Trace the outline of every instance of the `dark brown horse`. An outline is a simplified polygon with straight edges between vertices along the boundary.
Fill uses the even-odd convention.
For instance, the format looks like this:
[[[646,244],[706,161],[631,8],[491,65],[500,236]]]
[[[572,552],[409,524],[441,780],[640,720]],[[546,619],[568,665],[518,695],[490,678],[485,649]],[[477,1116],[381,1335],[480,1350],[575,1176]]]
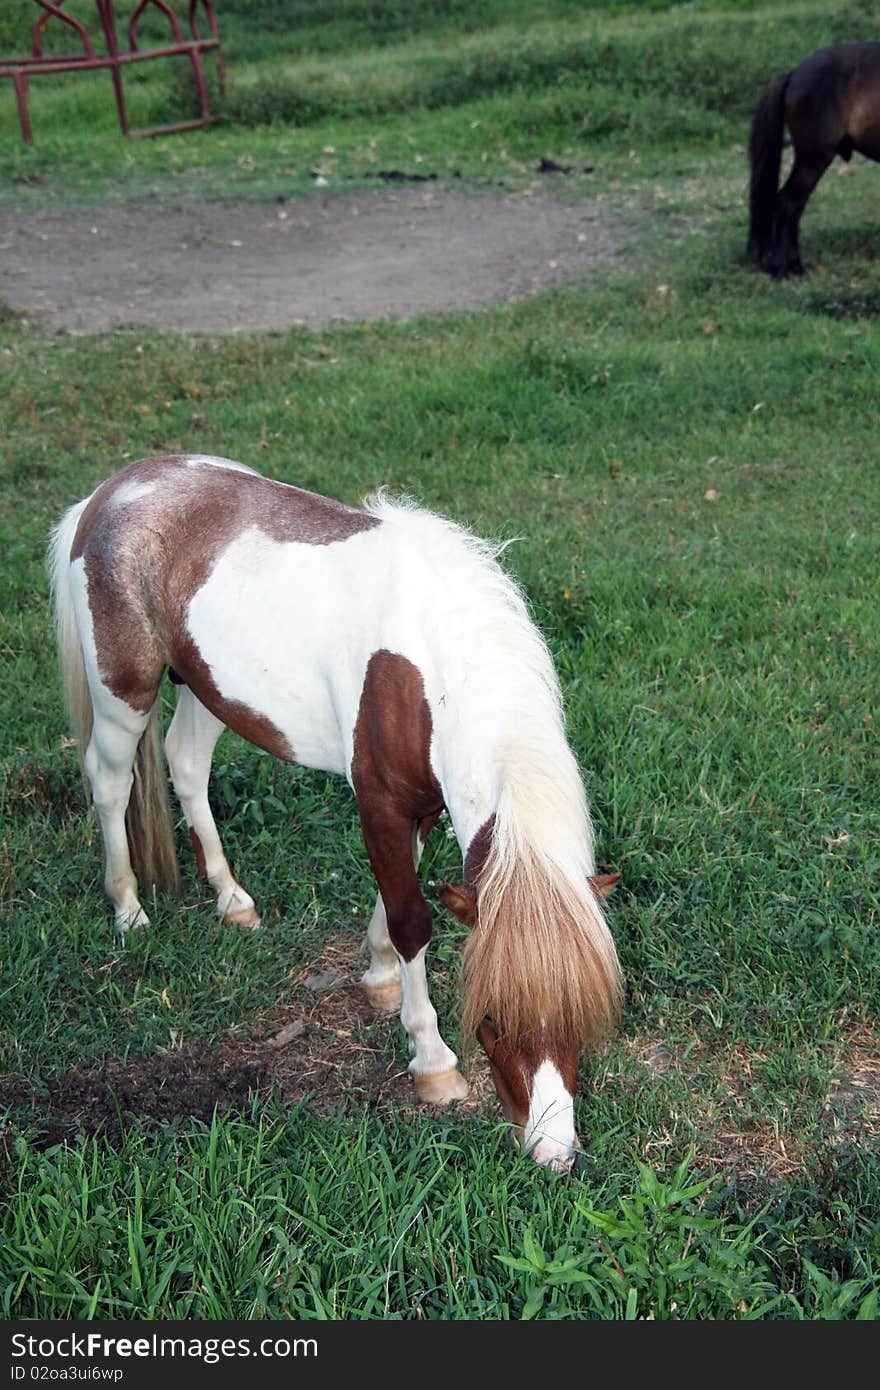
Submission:
[[[803,274],[798,238],[800,218],[811,193],[836,154],[847,162],[854,151],[880,162],[880,42],[840,43],[816,52],[766,90],[755,109],[749,140],[750,180],[750,220],[747,252],[776,279]],[[788,127],[795,158],[788,179],[778,191],[784,128]]]

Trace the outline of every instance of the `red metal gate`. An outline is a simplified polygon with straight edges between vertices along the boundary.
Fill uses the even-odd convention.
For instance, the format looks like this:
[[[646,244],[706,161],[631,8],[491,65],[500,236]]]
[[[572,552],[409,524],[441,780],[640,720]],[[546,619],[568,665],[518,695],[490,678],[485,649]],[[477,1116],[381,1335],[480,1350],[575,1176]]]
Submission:
[[[35,76],[63,72],[79,72],[106,69],[110,71],[122,133],[129,137],[168,133],[209,124],[214,118],[210,111],[203,59],[204,53],[215,52],[220,92],[224,90],[225,74],[218,25],[211,0],[189,0],[188,17],[190,35],[186,37],[179,18],[167,0],[139,0],[127,26],[127,43],[121,46],[117,37],[113,0],[94,0],[104,44],[102,52],[97,49],[86,24],[64,10],[65,0],[33,0],[42,11],[33,24],[30,56],[0,57],[0,77],[9,77],[14,84],[22,133],[25,142],[32,142],[32,130],[27,105],[29,79]],[[181,55],[189,56],[202,114],[193,119],[150,128],[130,130],[127,118],[122,81],[122,69],[129,64]],[[43,33],[52,18],[66,25],[79,40],[81,51],[59,55],[44,54],[42,50]],[[158,46],[142,48],[138,36],[139,25],[145,11],[153,6],[168,20],[169,40]],[[200,8],[211,34],[203,38],[199,30]]]

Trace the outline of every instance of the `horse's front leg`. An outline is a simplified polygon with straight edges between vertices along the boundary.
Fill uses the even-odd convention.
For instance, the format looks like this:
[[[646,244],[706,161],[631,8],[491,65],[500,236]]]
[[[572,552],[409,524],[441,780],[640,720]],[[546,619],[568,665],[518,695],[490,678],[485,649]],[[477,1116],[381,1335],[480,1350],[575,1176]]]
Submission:
[[[381,894],[379,894],[366,933],[365,942],[371,963],[360,979],[369,1003],[377,1012],[392,1013],[399,1011],[402,1001],[402,986],[400,961],[389,935],[387,917]],[[413,828],[411,842],[414,868],[418,870],[428,835],[442,811],[420,820]]]
[[[439,1033],[436,1013],[428,994],[425,945],[418,950],[410,961],[401,955],[401,977],[403,989],[401,1021],[407,1033],[412,1058],[409,1067],[419,1098],[440,1105],[466,1098],[469,1086],[458,1069],[456,1054],[446,1045]]]
[[[439,1033],[436,1012],[429,997],[425,957],[432,932],[431,912],[421,892],[416,870],[424,842],[409,817],[387,812],[365,812],[362,807],[361,818],[365,843],[379,888],[380,895],[367,933],[372,955],[368,977],[377,963],[380,971],[369,980],[365,977],[369,996],[376,984],[394,985],[383,929],[398,964],[401,999],[401,1021],[407,1034],[411,1058],[409,1069],[420,1098],[439,1105],[466,1097],[468,1085],[458,1070],[456,1054],[446,1045]]]
[[[215,890],[217,912],[225,922],[256,928],[261,923],[253,900],[235,880],[223,850],[208,800],[208,783],[214,747],[225,726],[193,694],[189,687],[181,686],[177,706],[166,737],[165,746],[174,787],[182,806],[195,852],[199,871]]]

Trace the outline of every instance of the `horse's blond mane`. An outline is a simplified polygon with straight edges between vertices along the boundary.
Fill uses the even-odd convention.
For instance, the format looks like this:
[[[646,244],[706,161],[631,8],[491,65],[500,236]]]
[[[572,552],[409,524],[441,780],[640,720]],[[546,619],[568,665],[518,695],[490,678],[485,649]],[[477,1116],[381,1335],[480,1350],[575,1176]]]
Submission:
[[[468,1039],[488,1014],[499,1032],[518,1041],[540,1033],[546,1043],[564,1050],[597,1044],[612,1028],[621,1004],[621,977],[613,939],[587,879],[595,871],[592,827],[580,772],[565,735],[562,695],[552,658],[518,585],[497,563],[503,544],[490,543],[408,502],[378,495],[366,503],[371,513],[418,533],[422,553],[456,557],[446,572],[454,574],[462,596],[455,609],[457,634],[466,627],[473,664],[482,663],[486,680],[471,680],[471,699],[479,703],[481,685],[495,717],[500,784],[489,853],[476,879],[477,919],[465,953],[462,1033]]]
[[[478,878],[476,923],[465,949],[462,1036],[472,1037],[484,1017],[490,1016],[499,1034],[520,1044],[541,1037],[551,1050],[565,1051],[598,1045],[613,1029],[621,1004],[621,977],[613,939],[585,875],[573,879],[544,853],[516,843],[518,837],[507,834],[503,804],[497,817],[488,857]]]

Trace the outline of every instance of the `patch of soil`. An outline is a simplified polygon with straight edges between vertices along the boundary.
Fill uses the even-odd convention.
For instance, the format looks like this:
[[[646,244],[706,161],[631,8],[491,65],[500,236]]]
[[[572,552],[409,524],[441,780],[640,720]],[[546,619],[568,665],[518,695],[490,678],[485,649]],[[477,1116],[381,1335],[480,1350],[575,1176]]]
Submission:
[[[319,962],[311,962],[299,974],[294,1002],[267,1020],[255,1020],[252,1038],[223,1038],[217,1045],[191,1044],[180,1049],[122,1063],[110,1058],[100,1068],[73,1070],[42,1092],[20,1077],[0,1077],[0,1092],[22,1122],[35,1127],[38,1147],[48,1147],[81,1132],[103,1134],[118,1143],[128,1117],[144,1116],[163,1121],[193,1117],[209,1123],[214,1111],[244,1110],[275,1092],[289,1106],[305,1100],[317,1114],[349,1117],[367,1108],[386,1108],[415,1117],[426,1108],[418,1099],[407,1071],[405,1039],[396,1016],[376,1016],[357,981],[364,967],[359,941],[346,934],[327,942]],[[494,1090],[485,1058],[475,1053],[468,1071],[470,1096],[456,1106],[457,1111],[474,1112],[494,1102]],[[317,969],[338,974],[338,985],[315,992],[304,983]]]
[[[880,1135],[880,1037],[867,1026],[862,1026],[853,1031],[839,1051],[826,1105],[826,1111],[836,1132],[843,1138],[852,1138],[855,1133],[875,1145]]]
[[[761,1123],[753,1116],[742,1117],[744,1099],[750,1087],[753,1070],[765,1061],[763,1054],[751,1052],[742,1045],[715,1049],[695,1038],[684,1052],[675,1053],[659,1038],[647,1036],[621,1041],[620,1050],[625,1060],[606,1069],[605,1083],[622,1085],[626,1089],[678,1081],[696,1098],[695,1111],[700,1136],[700,1163],[743,1179],[778,1179],[803,1169],[815,1152],[798,1136],[784,1132],[774,1122]],[[827,1144],[833,1147],[847,1141],[867,1148],[875,1146],[880,1128],[880,1038],[864,1024],[849,1030],[837,1051],[824,1106]],[[700,1078],[701,1067],[714,1077],[714,1085],[707,1086]],[[662,1150],[666,1143],[662,1137],[655,1146]]]
[[[584,273],[615,256],[625,230],[596,202],[565,205],[530,194],[467,195],[434,184],[415,188],[397,187],[273,202],[211,202],[171,210],[154,203],[105,205],[87,212],[7,215],[0,236],[0,300],[49,326],[81,333],[131,325],[209,333],[286,329],[299,323],[317,327],[340,321],[402,319],[516,299]]]
[[[99,1068],[86,1071],[74,1069],[48,1088],[48,1095],[41,1095],[20,1079],[4,1078],[3,1099],[38,1127],[38,1146],[46,1147],[71,1137],[80,1130],[91,1135],[100,1130],[115,1142],[119,1139],[127,1116],[138,1115],[164,1120],[193,1116],[209,1123],[215,1110],[241,1109],[248,1104],[251,1094],[266,1085],[267,1069],[256,1060],[238,1056],[235,1046],[223,1042],[217,1049],[197,1044],[177,1051],[136,1059],[124,1065],[112,1058]]]

